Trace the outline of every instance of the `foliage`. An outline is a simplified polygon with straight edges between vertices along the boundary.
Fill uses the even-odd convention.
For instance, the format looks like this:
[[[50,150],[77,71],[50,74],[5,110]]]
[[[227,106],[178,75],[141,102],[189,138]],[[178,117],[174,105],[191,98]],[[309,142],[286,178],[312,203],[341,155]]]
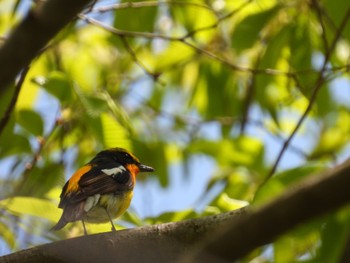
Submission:
[[[139,177],[142,182],[136,187],[148,191],[146,198],[134,207],[136,211],[146,211],[147,218],[131,210],[118,223],[123,227],[174,221],[232,210],[247,204],[260,205],[275,198],[297,181],[344,159],[350,148],[350,93],[349,89],[350,29],[350,5],[344,0],[245,1],[216,0],[166,1],[120,1],[111,5],[101,1],[79,16],[79,20],[63,30],[31,65],[27,73],[13,112],[8,122],[1,128],[0,141],[1,174],[0,209],[0,231],[5,253],[32,245],[83,234],[79,224],[72,224],[58,233],[47,232],[60,215],[57,205],[61,187],[74,170],[85,163],[100,149],[117,146],[131,149],[143,162],[156,168],[156,172],[148,177]],[[266,261],[285,262],[311,261],[318,262],[338,262],[349,233],[349,208],[301,226],[271,244],[254,252],[246,260],[263,257]],[[29,7],[25,1],[1,1],[0,30],[2,36],[13,29]],[[9,91],[2,99],[0,106],[0,118],[5,114],[14,95]],[[109,231],[109,225],[90,226],[90,232]],[[191,208],[181,205],[182,196],[191,204]],[[164,200],[163,205],[152,207],[152,202],[161,204],[160,200]],[[174,203],[181,208],[171,212]],[[176,185],[179,180],[184,184],[180,188]]]

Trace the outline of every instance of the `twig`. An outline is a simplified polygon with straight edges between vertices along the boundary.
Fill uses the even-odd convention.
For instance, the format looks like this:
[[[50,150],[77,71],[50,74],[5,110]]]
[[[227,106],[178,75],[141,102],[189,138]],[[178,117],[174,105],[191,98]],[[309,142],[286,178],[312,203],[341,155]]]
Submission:
[[[250,3],[252,1],[247,1],[239,6],[239,7],[226,14],[219,17],[218,17],[216,22],[210,25],[198,28],[191,31],[186,34],[183,38],[184,39],[185,39],[189,38],[202,31],[205,31],[213,29],[218,27],[221,22],[233,16],[240,11]]]
[[[323,65],[320,71],[318,79],[316,80],[315,87],[312,93],[307,107],[303,114],[300,118],[292,132],[288,138],[283,145],[273,166],[263,183],[263,184],[274,174],[281,159],[285,151],[288,147],[291,141],[296,134],[302,124],[312,108],[316,100],[319,91],[323,85],[325,78],[324,74],[331,55],[334,50],[337,43],[341,35],[341,33],[344,29],[350,17],[350,7],[349,7],[339,27],[328,51],[325,55]]]
[[[89,17],[84,14],[80,13],[78,17],[86,22],[100,27],[118,36],[131,37],[140,37],[148,39],[157,39],[155,38],[162,39],[172,41],[178,41],[181,40],[177,37],[173,37],[167,36],[160,34],[144,32],[137,32],[120,30],[118,29],[103,23],[93,18]]]
[[[214,54],[207,50],[201,48],[191,43],[186,40],[180,38],[179,41],[181,41],[188,46],[194,49],[199,53],[207,56],[208,57],[218,61],[222,63],[232,69],[238,71],[242,72],[246,72],[256,74],[277,75],[284,75],[290,77],[294,75],[296,73],[291,72],[287,72],[279,70],[267,68],[265,69],[255,69],[236,65],[225,59]]]
[[[93,18],[87,16],[81,13],[77,16],[83,20],[90,24],[97,26],[106,30],[111,33],[121,37],[131,37],[151,39],[162,39],[167,41],[180,42],[190,47],[200,54],[204,55],[225,65],[232,69],[237,71],[250,73],[255,74],[262,74],[278,76],[279,75],[295,78],[297,75],[304,74],[316,73],[319,71],[312,69],[296,71],[288,71],[288,72],[270,68],[266,68],[260,69],[241,66],[236,65],[226,59],[219,56],[188,41],[188,38],[194,35],[197,31],[193,31],[182,36],[177,37],[169,36],[161,34],[144,32],[132,31],[127,31],[118,29],[111,26],[103,23]],[[328,67],[324,69],[324,73],[330,71],[330,72],[337,71],[345,69],[346,71],[349,67],[349,65],[345,65],[340,67],[328,68]],[[200,28],[196,30],[203,30]],[[208,27],[212,27],[212,25]]]
[[[21,192],[21,191],[25,186],[28,179],[29,174],[36,165],[44,148],[47,143],[47,142],[56,129],[60,124],[60,122],[56,120],[55,121],[51,128],[43,138],[38,138],[39,146],[37,150],[35,152],[32,158],[32,160],[25,165],[25,169],[22,175],[22,179],[20,183],[16,186],[16,188],[13,192],[13,194],[17,194]]]
[[[214,54],[207,50],[201,48],[187,41],[188,36],[186,35],[181,37],[177,37],[167,36],[162,34],[143,32],[139,32],[120,30],[118,29],[103,23],[93,18],[89,17],[84,14],[80,13],[78,17],[86,22],[102,28],[118,36],[131,37],[139,37],[149,39],[161,39],[169,41],[174,41],[181,42],[197,51],[199,53],[207,56],[208,57],[218,61],[226,65],[232,69],[243,72],[247,72],[256,74],[279,75],[293,76],[295,73],[290,72],[286,72],[274,69],[253,69],[236,65],[225,59]]]
[[[130,45],[129,44],[127,40],[124,36],[120,36],[120,38],[124,46],[134,61],[147,75],[151,76],[154,81],[158,80],[160,75],[159,73],[154,73],[149,70],[137,57],[134,51]]]
[[[117,10],[121,9],[132,8],[155,7],[162,5],[183,5],[197,7],[207,9],[207,10],[212,11],[212,9],[208,6],[204,4],[182,1],[171,0],[165,1],[167,0],[163,1],[149,1],[131,2],[127,2],[109,5],[107,6],[97,7],[92,9],[91,12],[105,12]]]
[[[250,81],[247,85],[246,93],[245,96],[245,100],[243,104],[243,107],[242,112],[243,110],[242,116],[242,120],[240,128],[240,134],[243,135],[245,130],[245,129],[249,114],[249,110],[253,100],[255,91],[255,85],[256,75],[254,74],[252,74]],[[260,53],[257,57],[255,64],[255,68],[257,68],[259,64],[260,60],[260,56],[261,54]]]
[[[235,118],[230,116],[226,116],[218,117],[212,119],[200,120],[196,118],[188,116],[185,116],[169,112],[164,110],[160,110],[156,107],[149,104],[144,105],[157,114],[166,118],[171,118],[181,122],[186,125],[194,126],[194,130],[198,130],[201,125],[207,124],[212,122],[216,122],[222,125],[226,125],[231,126],[235,124],[243,121],[242,118]],[[279,142],[286,140],[279,134],[273,134],[269,132],[265,125],[263,121],[250,118],[247,118],[246,121],[248,124],[253,125],[260,128],[274,139]],[[291,144],[288,149],[302,157],[307,159],[308,154],[299,148]]]
[[[326,29],[323,18],[322,13],[322,11],[319,3],[318,0],[312,0],[312,2],[311,3],[315,10],[318,17],[319,22],[322,29],[321,37],[322,37],[324,47],[325,51],[325,53],[327,53],[329,49],[329,47],[326,34]]]
[[[22,85],[29,70],[29,66],[28,66],[24,68],[21,73],[18,81],[15,86],[15,88],[13,96],[4,114],[4,115],[0,121],[0,135],[1,135],[9,120],[17,101]]]

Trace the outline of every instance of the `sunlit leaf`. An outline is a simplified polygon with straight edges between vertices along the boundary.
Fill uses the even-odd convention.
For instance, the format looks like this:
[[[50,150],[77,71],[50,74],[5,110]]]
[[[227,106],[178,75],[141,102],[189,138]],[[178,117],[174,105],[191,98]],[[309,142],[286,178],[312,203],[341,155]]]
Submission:
[[[243,19],[238,25],[235,29],[232,35],[232,47],[238,52],[251,47],[255,43],[259,40],[259,36],[261,32],[268,22],[276,15],[280,8],[280,6],[276,5],[271,8],[258,13],[252,14]]]
[[[119,29],[123,30],[134,31],[141,31],[152,32],[154,28],[154,24],[158,9],[157,5],[152,7],[132,8],[133,7],[118,9],[116,10],[115,15],[114,26]],[[120,2],[126,2],[135,3],[139,2],[134,0],[128,1],[124,0]],[[129,23],[125,23],[126,20]]]
[[[12,249],[16,246],[16,237],[14,232],[12,232],[11,228],[10,228],[4,223],[0,221],[0,238],[4,240],[8,246]]]
[[[132,150],[128,131],[116,120],[108,114],[105,113],[101,115],[101,117],[102,129],[105,147],[107,148],[118,147],[124,148]]]
[[[211,205],[219,208],[221,212],[225,212],[234,210],[248,205],[249,203],[245,201],[234,199],[230,198],[226,193],[223,193],[210,204]]]
[[[334,24],[333,24],[336,28],[340,28],[339,27],[347,13],[348,7],[347,3],[341,0],[324,0],[326,1],[322,1],[322,6],[324,6],[327,13],[332,20]],[[347,25],[342,33],[347,39],[348,41],[350,38],[350,26],[348,25]],[[334,31],[332,30],[327,30],[326,33],[328,34],[326,34],[328,41],[332,41],[332,39],[335,35],[330,33]]]
[[[174,43],[170,43],[170,44],[167,49],[160,53],[155,57],[154,58],[154,54],[147,54],[149,55],[144,57],[148,63],[153,64],[156,72],[161,72],[165,69],[178,64],[189,59],[190,58],[195,55],[195,51],[191,48],[181,43],[175,42]]]
[[[200,28],[206,27],[211,25],[216,22],[215,14],[209,9],[211,8],[206,8],[202,1],[195,1],[197,0],[191,2],[199,5],[172,5],[170,9],[170,13],[172,14],[176,21],[178,21],[190,32]]]
[[[289,187],[303,178],[314,175],[317,172],[325,168],[324,164],[320,163],[314,163],[316,164],[311,164],[284,171],[276,175],[268,180],[268,182],[263,185],[256,193],[254,201],[254,204],[261,204],[266,202],[276,197]]]
[[[319,248],[317,258],[326,262],[339,262],[340,259],[348,241],[349,234],[350,228],[349,222],[350,217],[349,208],[345,208],[339,212],[334,215],[330,216],[323,226],[321,233],[321,245]]]
[[[158,224],[168,222],[175,222],[197,217],[197,214],[192,210],[183,210],[185,211],[175,212],[167,212],[160,215],[154,218],[148,218],[147,217],[146,222],[148,222],[151,224]]]
[[[61,214],[61,210],[57,208],[55,204],[48,200],[36,198],[28,197],[14,197],[6,199],[0,201],[0,207],[8,211],[17,215],[27,215],[34,216],[47,219],[53,222],[57,222]]]
[[[293,230],[286,235],[284,235],[276,240],[273,245],[274,251],[274,258],[275,262],[287,263],[292,261],[296,258],[304,256],[306,257],[313,253],[317,247],[320,235],[320,230],[322,226],[323,222],[320,220],[313,220]]]

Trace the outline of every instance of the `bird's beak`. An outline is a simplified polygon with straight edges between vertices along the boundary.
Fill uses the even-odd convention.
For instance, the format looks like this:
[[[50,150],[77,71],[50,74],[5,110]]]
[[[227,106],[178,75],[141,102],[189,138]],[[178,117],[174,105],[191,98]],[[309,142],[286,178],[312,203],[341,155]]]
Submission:
[[[154,170],[155,169],[151,167],[143,164],[139,164],[138,166],[140,170],[140,172],[153,172]]]

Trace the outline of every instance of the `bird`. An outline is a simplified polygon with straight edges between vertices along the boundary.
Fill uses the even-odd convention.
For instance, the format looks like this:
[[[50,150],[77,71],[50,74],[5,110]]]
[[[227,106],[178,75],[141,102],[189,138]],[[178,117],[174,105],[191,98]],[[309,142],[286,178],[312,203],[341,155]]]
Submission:
[[[64,210],[57,224],[52,227],[51,230],[59,230],[66,226],[69,222],[81,221],[84,229],[84,234],[87,235],[85,222],[94,223],[102,223],[111,222],[112,230],[116,231],[112,220],[120,216],[126,211],[130,204],[133,194],[137,174],[141,172],[153,172],[154,168],[141,163],[137,157],[125,149],[116,147],[104,150],[100,152],[89,162],[76,171],[65,184],[60,195],[60,201],[58,207]]]

